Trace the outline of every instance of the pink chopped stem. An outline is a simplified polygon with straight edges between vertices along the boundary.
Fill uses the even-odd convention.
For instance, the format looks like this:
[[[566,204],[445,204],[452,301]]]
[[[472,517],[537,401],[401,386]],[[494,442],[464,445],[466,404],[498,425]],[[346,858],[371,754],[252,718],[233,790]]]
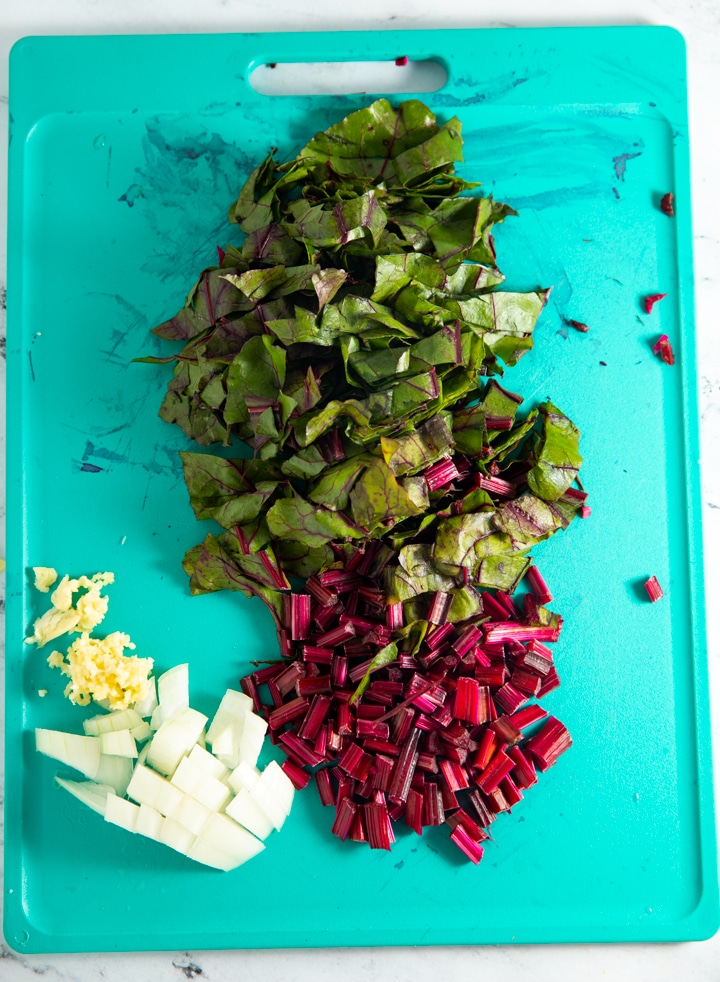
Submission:
[[[586,492],[582,490],[570,487],[566,490],[562,496],[563,499],[583,503],[586,501],[588,496]]]
[[[332,701],[330,697],[326,695],[315,695],[306,714],[302,724],[298,732],[299,737],[308,740],[314,740],[329,711]]]
[[[440,771],[447,783],[449,789],[454,792],[468,788],[470,785],[466,771],[459,763],[449,759],[445,759],[439,762]]]
[[[313,597],[323,608],[331,605],[337,601],[337,593],[323,585],[317,577],[313,575],[306,580],[306,588]]]
[[[458,656],[461,657],[477,644],[482,635],[480,629],[474,625],[469,625],[462,633],[452,644],[453,649]]]
[[[662,294],[651,294],[644,297],[644,308],[647,315],[651,314],[655,304],[665,298],[668,295],[664,293]]]
[[[644,586],[650,600],[654,603],[663,597],[664,593],[658,581],[656,576],[652,576],[645,582]]]
[[[321,573],[319,576],[320,583],[325,587],[334,589],[338,593],[348,592],[354,590],[363,585],[363,579],[357,572],[348,572],[343,569],[332,569]]]
[[[317,771],[314,776],[319,796],[323,806],[336,806],[336,797],[332,783],[329,769],[325,768]]]
[[[513,761],[515,765],[510,773],[517,787],[521,789],[526,789],[537,783],[537,776],[530,756],[525,754],[519,747],[513,747],[508,750],[508,755]]]
[[[509,808],[518,803],[522,800],[523,796],[519,788],[513,780],[510,773],[500,782],[499,788],[508,804]]]
[[[362,806],[367,836],[370,848],[390,850],[392,844],[395,840],[386,804],[382,803],[373,803]]]
[[[311,775],[300,766],[290,759],[286,759],[280,766],[285,773],[290,779],[296,790],[301,790],[305,788],[311,779]]]
[[[291,640],[301,640],[307,638],[310,626],[310,608],[311,598],[309,594],[296,594],[294,593],[290,595],[290,621],[289,626]]]
[[[431,624],[440,626],[446,623],[450,608],[453,601],[453,595],[438,590],[434,595],[427,617],[427,621]]]
[[[426,646],[432,651],[436,650],[447,641],[455,634],[455,626],[448,622],[437,627],[426,636],[425,641]]]
[[[454,713],[456,718],[464,720],[474,725],[478,725],[482,722],[480,698],[481,688],[479,684],[474,678],[460,677],[457,682],[455,696]]]
[[[554,717],[550,716],[540,731],[528,740],[525,746],[526,751],[530,753],[537,766],[541,771],[545,771],[555,763],[561,754],[565,752],[572,744],[572,739],[566,727]]]
[[[442,802],[442,795],[440,789],[437,784],[428,782],[423,789],[423,826],[438,826],[444,823],[444,810]]]
[[[655,354],[662,358],[665,363],[669,365],[674,365],[675,361],[675,358],[673,350],[667,335],[663,334],[653,346],[652,349]]]
[[[392,632],[400,630],[404,624],[404,611],[402,602],[389,604],[386,609],[386,625]]]
[[[502,621],[510,619],[511,615],[504,606],[495,599],[491,594],[484,592],[482,595],[482,607],[483,613],[488,615],[495,621]]]
[[[500,782],[510,771],[514,765],[513,762],[502,750],[498,750],[488,765],[482,772],[478,778],[476,783],[480,790],[487,794],[495,790],[498,786]]]
[[[423,792],[412,789],[408,792],[405,813],[405,823],[419,835],[422,835],[423,821]]]
[[[356,635],[356,630],[354,624],[349,620],[326,632],[315,639],[317,646],[334,647],[339,644]]]
[[[515,497],[517,491],[515,483],[496,477],[489,477],[478,473],[476,479],[476,483],[478,487],[498,497],[511,498]]]
[[[509,716],[509,721],[518,732],[547,716],[547,711],[537,704],[530,704],[520,709]]]
[[[533,565],[528,570],[525,575],[533,595],[534,594],[538,604],[544,605],[552,601],[553,598],[544,579],[535,565]]]
[[[331,830],[331,832],[343,841],[347,839],[350,833],[357,810],[357,806],[349,797],[345,797],[338,803],[336,817]]]
[[[346,683],[348,671],[348,658],[344,656],[335,654],[331,663],[331,682],[333,687],[337,689],[343,687]]]
[[[356,780],[363,781],[368,777],[373,760],[371,755],[364,752],[358,744],[351,743],[344,752],[340,758],[338,766]]]
[[[333,648],[329,647],[323,647],[306,644],[302,646],[302,657],[305,662],[311,662],[315,664],[330,665],[333,655]]]
[[[252,699],[253,705],[253,712],[258,715],[261,714],[262,704],[256,683],[251,675],[250,675],[240,679],[240,684],[242,691]]]
[[[298,696],[309,697],[322,693],[328,693],[332,691],[331,677],[326,675],[298,679],[295,689]]]
[[[558,640],[560,628],[549,626],[528,626],[517,623],[509,622],[502,624],[487,623],[483,625],[485,642],[492,643],[502,641],[526,641],[537,640],[543,642],[547,641],[554,642]]]
[[[322,725],[319,729],[315,740],[313,749],[317,755],[323,759],[325,758],[327,751],[328,729],[326,725]]]
[[[429,491],[434,491],[450,483],[461,476],[451,457],[445,456],[439,461],[426,469],[423,475],[427,484]]]
[[[537,693],[537,697],[540,698],[549,692],[559,687],[560,681],[557,671],[554,665],[553,666],[544,678]]]
[[[528,701],[528,696],[524,693],[516,689],[512,684],[508,682],[499,689],[494,695],[494,701],[498,705],[507,713],[513,713],[524,703]]]
[[[389,799],[393,802],[406,801],[408,793],[416,766],[419,753],[418,747],[421,735],[421,731],[415,727],[411,732],[406,741],[397,760],[388,792]]]
[[[319,754],[307,743],[291,731],[287,731],[279,735],[279,743],[287,750],[292,752],[301,762],[310,766],[316,766],[324,762],[324,757]]]
[[[501,430],[508,430],[512,428],[514,424],[514,417],[508,416],[496,416],[488,414],[485,418],[485,426],[488,431]]]
[[[484,849],[477,841],[473,840],[462,825],[457,825],[451,834],[450,839],[455,843],[471,862],[477,865],[483,857]]]
[[[298,697],[290,701],[281,705],[270,713],[268,720],[270,729],[278,729],[300,716],[304,716],[309,705],[308,699],[303,697]]]

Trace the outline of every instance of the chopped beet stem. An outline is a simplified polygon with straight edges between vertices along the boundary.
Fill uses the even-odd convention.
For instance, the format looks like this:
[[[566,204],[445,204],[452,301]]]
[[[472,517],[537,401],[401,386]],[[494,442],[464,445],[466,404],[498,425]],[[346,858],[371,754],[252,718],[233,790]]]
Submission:
[[[658,581],[656,576],[653,576],[644,582],[645,589],[651,602],[656,602],[664,596],[664,593]]]
[[[525,575],[533,595],[534,594],[538,604],[544,605],[552,601],[553,598],[544,579],[535,565],[530,566]]]
[[[648,315],[652,313],[654,305],[665,298],[668,295],[664,293],[653,294],[646,295],[643,302],[645,311]]]

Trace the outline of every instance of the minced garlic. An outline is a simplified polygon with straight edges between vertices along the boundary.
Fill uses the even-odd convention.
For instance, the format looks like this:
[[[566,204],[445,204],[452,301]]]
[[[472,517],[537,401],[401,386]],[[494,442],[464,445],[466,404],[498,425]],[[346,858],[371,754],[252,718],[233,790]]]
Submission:
[[[103,620],[108,608],[108,598],[100,593],[103,587],[114,582],[114,574],[109,572],[95,574],[91,577],[82,576],[74,580],[65,575],[51,595],[52,608],[35,621],[33,635],[26,639],[26,643],[34,643],[41,647],[64,633],[73,632],[90,632]],[[58,575],[53,569],[48,572],[56,574],[51,581],[48,576],[38,576],[38,571],[49,569],[44,567],[35,567],[36,575],[36,587],[46,593]],[[84,590],[74,605],[73,595]]]
[[[58,575],[56,569],[49,567],[43,567],[39,566],[33,568],[35,579],[35,587],[41,592],[47,593],[56,580]]]
[[[64,692],[71,702],[85,706],[93,699],[98,702],[103,702],[111,710],[123,710],[148,695],[151,681],[148,677],[153,668],[153,659],[124,655],[124,649],[135,649],[128,635],[121,632],[113,632],[103,639],[89,637],[88,632],[83,632],[79,638],[72,643],[65,659],[60,651],[54,651],[48,658],[48,664],[52,667],[59,667],[71,679]]]

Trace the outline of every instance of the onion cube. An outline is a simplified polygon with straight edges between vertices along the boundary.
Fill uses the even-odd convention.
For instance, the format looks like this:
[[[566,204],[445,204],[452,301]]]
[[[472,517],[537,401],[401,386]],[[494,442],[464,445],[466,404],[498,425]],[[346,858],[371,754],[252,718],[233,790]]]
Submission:
[[[211,818],[203,832],[195,841],[188,854],[192,859],[225,870],[233,869],[252,858],[265,848],[262,842],[225,815],[215,814]]]
[[[187,855],[195,841],[196,837],[191,832],[178,822],[169,817],[164,820],[158,836],[159,841],[181,853]]]
[[[219,780],[225,779],[229,773],[229,769],[208,751],[196,744],[192,749],[189,755],[189,760]]]
[[[119,826],[131,832],[135,832],[139,806],[118,795],[107,795],[105,812],[104,816],[106,821]]]
[[[156,840],[159,838],[160,830],[164,820],[162,815],[154,808],[145,804],[140,804],[139,811],[136,820],[135,832]]]
[[[202,830],[213,813],[208,807],[189,795],[185,795],[169,817],[180,824],[194,835],[198,835]]]
[[[101,753],[116,756],[131,758],[136,758],[138,754],[135,741],[129,729],[122,729],[124,730],[102,732],[99,737]]]
[[[274,825],[266,813],[258,804],[247,790],[241,789],[238,793],[226,807],[225,813],[260,839],[265,839],[273,831]]]

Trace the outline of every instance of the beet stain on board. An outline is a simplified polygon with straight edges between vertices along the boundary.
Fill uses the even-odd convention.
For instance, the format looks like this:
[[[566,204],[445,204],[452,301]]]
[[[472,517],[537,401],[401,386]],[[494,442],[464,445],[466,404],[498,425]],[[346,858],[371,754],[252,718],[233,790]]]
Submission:
[[[532,563],[531,550],[582,515],[587,496],[575,484],[582,461],[577,427],[551,401],[521,413],[522,399],[495,379],[527,353],[550,291],[503,291],[493,235],[494,226],[516,214],[511,206],[478,194],[454,170],[463,153],[460,120],[441,122],[417,99],[394,106],[382,98],[313,137],[294,159],[279,163],[274,150],[252,171],[231,210],[243,243],[218,250],[218,265],[204,270],[182,309],[154,330],[159,337],[182,343],[160,413],[203,448],[239,439],[250,448],[253,459],[231,459],[206,452],[181,454],[194,515],[216,520],[223,529],[188,551],[183,562],[194,595],[227,589],[262,598],[275,620],[282,662],[253,671],[242,683],[286,757],[285,772],[299,789],[314,780],[322,802],[335,806],[334,834],[381,849],[391,848],[397,820],[415,829],[447,825],[454,845],[472,862],[478,862],[489,821],[518,804],[526,787],[571,744],[566,730],[533,701],[560,684],[548,644],[557,640],[563,620],[545,606],[551,595]],[[527,573],[528,593],[516,592]]]

